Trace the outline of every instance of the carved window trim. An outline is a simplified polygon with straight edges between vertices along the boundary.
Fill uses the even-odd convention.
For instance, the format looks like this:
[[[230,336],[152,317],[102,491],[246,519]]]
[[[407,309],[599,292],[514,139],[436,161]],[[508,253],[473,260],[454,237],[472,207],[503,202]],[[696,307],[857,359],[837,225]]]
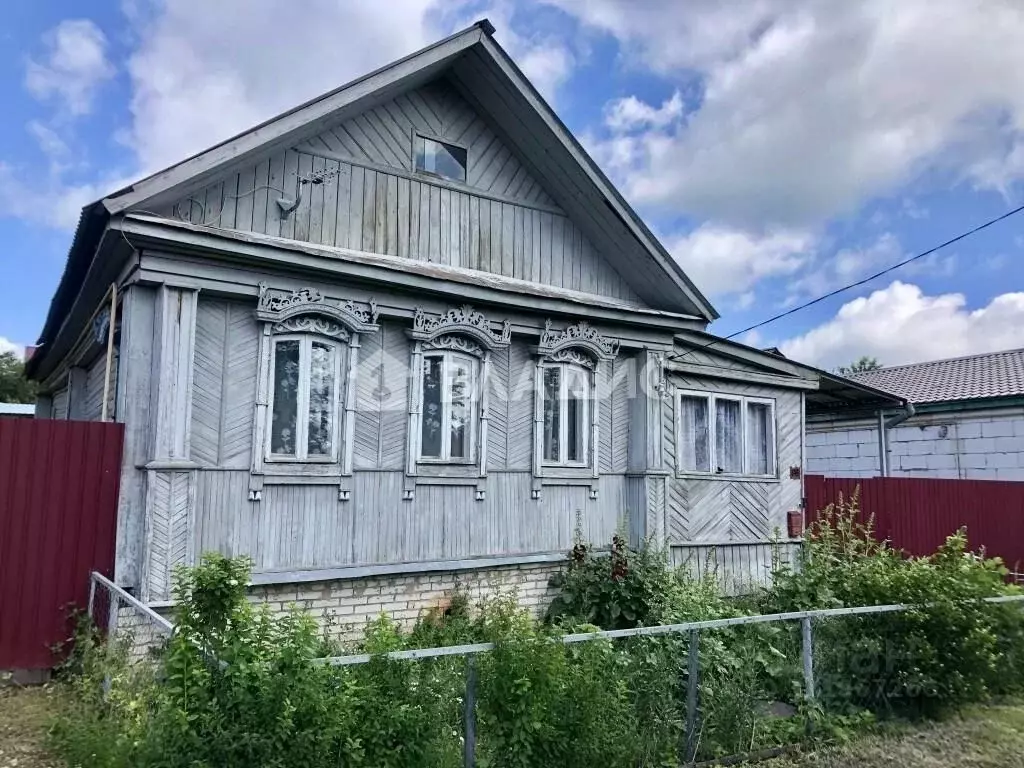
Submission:
[[[348,501],[351,496],[356,397],[356,377],[361,334],[379,331],[377,306],[374,301],[362,306],[352,301],[332,302],[316,289],[306,287],[295,291],[274,290],[261,283],[255,315],[261,327],[257,385],[256,411],[253,428],[251,478],[249,495],[250,501],[261,501],[264,482],[309,482],[339,484],[339,500]],[[335,427],[337,437],[333,458],[294,459],[270,455],[270,422],[274,383],[272,379],[274,345],[281,338],[303,339],[308,337],[328,339],[337,345],[339,351],[337,396],[340,400]]]
[[[571,324],[559,331],[553,330],[551,320],[547,320],[538,345],[532,348],[535,358],[534,387],[534,430],[532,498],[539,499],[544,484],[576,484],[589,481],[591,498],[595,500],[598,496],[600,449],[600,414],[599,385],[604,377],[603,364],[614,359],[619,352],[620,340],[604,336],[586,321]],[[586,462],[570,464],[544,461],[544,370],[555,364],[572,366],[587,372],[589,381],[588,414],[589,418]]]
[[[414,499],[416,483],[443,479],[449,482],[476,485],[476,500],[485,500],[486,492],[490,358],[492,350],[507,347],[511,342],[511,325],[507,319],[502,323],[500,332],[495,332],[488,317],[467,304],[435,316],[429,315],[419,308],[415,310],[412,328],[406,332],[412,340],[410,389],[407,428],[407,453],[403,499]],[[455,355],[469,356],[477,361],[472,407],[474,409],[470,433],[471,446],[470,459],[440,459],[421,456],[422,438],[424,358],[432,352],[441,352],[447,357]]]

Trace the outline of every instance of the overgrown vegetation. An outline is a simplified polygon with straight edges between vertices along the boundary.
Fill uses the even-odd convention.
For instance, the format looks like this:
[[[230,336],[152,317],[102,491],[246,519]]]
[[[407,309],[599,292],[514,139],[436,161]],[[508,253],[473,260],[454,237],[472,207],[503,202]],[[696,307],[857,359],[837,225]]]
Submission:
[[[765,623],[700,632],[700,717],[695,735],[699,758],[736,754],[807,738],[843,739],[868,722],[894,715],[934,715],[997,695],[1021,693],[1024,682],[1024,616],[1019,605],[991,606],[981,598],[1010,592],[1001,563],[967,552],[961,531],[930,558],[908,559],[872,538],[870,528],[856,524],[856,499],[837,505],[811,530],[800,569],[777,566],[772,588],[741,602],[721,595],[712,572],[695,576],[669,568],[665,554],[651,547],[631,549],[620,534],[604,552],[578,540],[558,581],[559,593],[543,622],[532,618],[508,594],[473,607],[464,594],[454,594],[447,606],[428,612],[406,633],[384,615],[366,627],[358,649],[375,655],[368,665],[320,666],[313,660],[340,649],[324,639],[312,616],[298,612],[276,619],[246,600],[249,562],[208,554],[197,568],[177,573],[175,633],[153,664],[128,665],[126,648],[100,644],[92,631],[82,632],[68,675],[71,695],[52,729],[53,746],[73,765],[175,768],[254,766],[461,766],[466,661],[461,655],[406,662],[387,659],[390,650],[493,641],[496,650],[476,656],[477,764],[485,768],[677,766],[686,741],[687,634],[562,644],[554,639],[567,632],[655,625],[767,612],[892,603],[914,604],[912,611],[815,622],[817,701],[812,707],[804,704],[798,623]]]
[[[13,352],[2,352],[0,356],[0,403],[30,403],[35,401],[37,388],[36,383],[27,379],[25,375],[25,366],[22,360]]]

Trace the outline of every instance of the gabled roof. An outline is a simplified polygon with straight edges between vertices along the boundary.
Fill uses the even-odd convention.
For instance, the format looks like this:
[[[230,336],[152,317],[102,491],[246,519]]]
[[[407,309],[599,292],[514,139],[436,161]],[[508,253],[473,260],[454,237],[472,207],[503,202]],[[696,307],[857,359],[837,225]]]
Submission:
[[[1024,348],[928,362],[889,367],[852,374],[849,378],[859,383],[894,393],[914,403],[933,403],[1024,396]]]
[[[559,205],[595,242],[603,243],[606,258],[629,282],[640,298],[654,308],[690,314],[711,321],[719,315],[641,220],[493,37],[494,27],[486,20],[295,108],[170,167],[141,180],[85,208],[64,271],[38,344],[52,342],[78,295],[109,217],[171,200],[182,191],[200,185],[250,159],[296,143],[317,133],[327,124],[354,115],[407,90],[444,75],[481,114],[489,117],[497,133],[517,152],[525,165],[544,185]]]

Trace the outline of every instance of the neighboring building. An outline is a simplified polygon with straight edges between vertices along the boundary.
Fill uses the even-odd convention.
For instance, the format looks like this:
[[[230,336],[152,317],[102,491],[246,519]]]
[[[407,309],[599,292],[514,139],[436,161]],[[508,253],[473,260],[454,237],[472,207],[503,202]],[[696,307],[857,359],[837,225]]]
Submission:
[[[0,403],[0,417],[19,418],[32,418],[35,414],[36,406],[32,404],[4,403]]]
[[[607,543],[623,519],[635,541],[648,536],[669,547],[676,562],[704,566],[713,550],[735,581],[763,581],[776,537],[786,537],[787,512],[801,507],[804,408],[829,407],[836,395],[894,404],[899,400],[704,332],[717,314],[492,38],[490,24],[483,22],[86,207],[29,373],[42,382],[41,413],[56,418],[100,418],[107,390],[109,414],[127,425],[115,577],[150,602],[169,599],[172,568],[211,550],[254,557],[254,581],[268,600],[305,600],[355,622],[385,607],[407,620],[459,580],[477,591],[518,583],[524,601],[542,603],[549,576],[570,549],[577,516],[590,540]]]
[[[818,416],[808,424],[806,471],[816,474],[863,477],[887,474],[894,476],[1008,480],[1024,480],[1024,350],[1013,350],[916,364],[884,368],[851,375],[852,380],[899,396],[913,403],[916,415],[887,430],[886,469],[880,461],[878,416],[835,413]]]

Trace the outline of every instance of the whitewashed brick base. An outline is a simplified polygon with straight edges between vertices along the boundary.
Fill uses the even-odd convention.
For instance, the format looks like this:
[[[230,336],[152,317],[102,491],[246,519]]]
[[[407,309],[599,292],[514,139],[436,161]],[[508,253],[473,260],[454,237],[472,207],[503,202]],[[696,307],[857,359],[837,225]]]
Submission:
[[[454,592],[461,587],[474,606],[482,600],[515,591],[519,604],[537,615],[542,614],[556,593],[549,585],[550,577],[561,569],[562,563],[537,563],[494,567],[487,569],[373,576],[355,579],[253,587],[252,600],[269,604],[274,612],[284,613],[295,607],[310,611],[322,626],[329,626],[336,639],[347,640],[359,637],[366,623],[384,613],[404,628],[410,628],[422,614],[435,607],[444,607]]]
[[[563,562],[497,566],[485,569],[372,576],[362,578],[255,586],[250,589],[250,599],[255,603],[266,603],[274,614],[284,614],[296,607],[307,611],[316,618],[321,627],[329,628],[332,637],[343,642],[360,638],[366,624],[384,613],[405,629],[411,628],[419,617],[432,608],[445,607],[456,589],[463,589],[474,608],[481,600],[515,592],[518,603],[539,617],[557,593],[549,584],[551,576],[561,570]],[[133,632],[132,658],[143,658],[148,647],[161,639],[133,610],[123,608],[119,614],[118,632]]]

